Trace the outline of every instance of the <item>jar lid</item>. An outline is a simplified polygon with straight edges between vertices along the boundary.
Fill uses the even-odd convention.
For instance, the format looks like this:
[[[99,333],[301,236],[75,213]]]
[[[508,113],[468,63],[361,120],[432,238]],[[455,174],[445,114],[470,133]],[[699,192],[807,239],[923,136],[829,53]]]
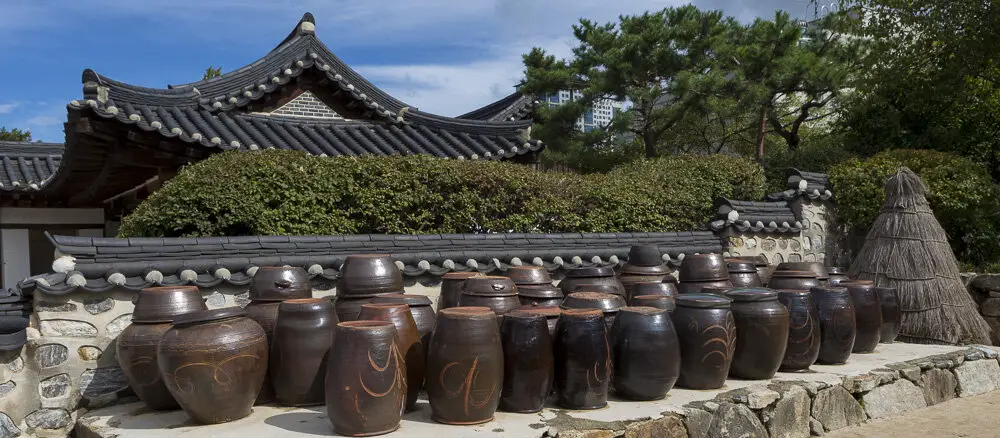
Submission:
[[[593,292],[577,292],[569,294],[560,307],[564,309],[577,309],[581,308],[600,309],[606,312],[614,312],[621,308],[627,306],[623,298],[618,295]]]
[[[375,297],[371,299],[371,303],[402,304],[406,304],[410,306],[430,306],[432,303],[431,299],[427,296],[415,294],[387,294]]]
[[[184,325],[209,322],[236,317],[243,317],[247,315],[243,308],[236,306],[188,313],[176,316],[173,322],[174,325]]]
[[[756,273],[757,271],[756,265],[752,262],[744,261],[727,261],[727,268],[730,273]]]
[[[529,298],[550,299],[556,299],[565,297],[562,290],[550,284],[548,285],[530,285],[518,286],[518,295]]]
[[[580,278],[603,277],[612,277],[616,275],[612,266],[594,266],[592,267],[581,267],[567,270],[565,274],[565,278]]]
[[[517,289],[513,281],[509,277],[495,276],[482,276],[478,277],[473,277],[466,280],[462,293],[468,295],[491,296],[510,296],[517,295]]]
[[[738,289],[733,289],[725,293],[725,296],[737,302],[745,302],[772,301],[777,300],[778,293],[775,290],[763,288],[740,288]]]
[[[675,300],[676,305],[680,307],[699,308],[730,308],[732,300],[728,298],[716,295],[704,294],[683,294],[676,297]]]
[[[735,289],[732,287],[726,287],[709,286],[701,288],[699,293],[703,294],[707,294],[720,296],[724,296],[729,291]]]
[[[815,272],[809,271],[782,270],[777,270],[772,274],[772,278],[815,278],[819,278]]]
[[[518,307],[508,314],[519,313],[524,313],[537,315],[541,315],[547,317],[557,317],[564,311],[558,307],[546,307],[526,305],[523,305]]]

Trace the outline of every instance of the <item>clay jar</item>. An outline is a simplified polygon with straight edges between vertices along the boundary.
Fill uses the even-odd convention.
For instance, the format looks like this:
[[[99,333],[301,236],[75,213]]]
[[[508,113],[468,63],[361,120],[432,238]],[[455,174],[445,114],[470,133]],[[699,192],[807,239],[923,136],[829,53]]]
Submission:
[[[182,286],[178,287],[158,287],[143,289],[137,295],[131,324],[123,330],[116,343],[116,352],[119,363],[134,392],[149,408],[156,410],[169,410],[178,408],[178,404],[163,382],[157,361],[157,347],[161,338],[171,327],[171,323],[175,317],[188,313],[207,310],[199,288],[194,286]]]
[[[816,287],[810,290],[810,294],[817,311],[821,337],[820,348],[817,363],[826,364],[841,364],[846,363],[854,347],[856,332],[854,308],[848,289],[839,286],[837,287]]]
[[[767,288],[778,290],[810,290],[815,287],[820,287],[821,283],[814,272],[807,271],[776,270],[772,275]]]
[[[901,329],[901,309],[899,303],[899,298],[897,289],[893,288],[876,288],[882,312],[882,322],[880,334],[880,343],[891,343],[895,341]]]
[[[460,297],[464,288],[465,282],[468,278],[485,276],[478,272],[451,272],[443,275],[440,290],[440,295],[438,303],[438,311],[448,308],[458,306]]]
[[[647,307],[651,307],[666,310],[672,314],[676,307],[675,297],[671,296],[657,295],[640,295],[632,298],[631,306]]]
[[[681,368],[677,386],[693,389],[715,389],[723,386],[729,373],[736,344],[736,330],[734,317],[730,310],[731,299],[714,295],[696,294],[682,294],[676,298],[677,307],[671,316],[680,341]]]
[[[262,302],[275,302],[291,299],[312,298],[312,289],[308,274],[302,267],[289,267],[265,266],[257,269],[253,276],[248,296],[251,301]]]
[[[545,317],[549,332],[551,337],[555,337],[555,330],[558,319],[562,311],[559,307],[554,307],[526,306],[522,305],[515,310],[515,312],[538,315]]]
[[[627,300],[635,294],[632,289],[634,284],[648,282],[662,282],[664,278],[670,274],[672,270],[663,260],[658,247],[654,245],[637,245],[630,248],[628,258],[628,262],[621,267],[620,272],[620,277],[621,281],[625,287]]]
[[[757,288],[764,286],[758,274],[755,264],[751,262],[743,261],[727,260],[727,267],[730,274],[730,278],[731,282],[735,288]]]
[[[555,361],[555,389],[558,405],[565,408],[583,410],[602,408],[607,405],[608,391],[612,374],[611,354],[607,328],[601,311],[596,309],[565,309],[559,319],[555,339],[553,345]]]
[[[307,406],[324,404],[324,389],[329,351],[332,345],[335,326],[338,322],[333,304],[326,298],[291,299],[280,303],[278,307],[278,315],[270,350],[268,372],[277,401],[286,406]]]
[[[870,353],[874,351],[879,343],[882,325],[882,310],[878,295],[875,290],[874,283],[870,281],[857,280],[848,282],[840,282],[839,286],[847,288],[850,294],[855,313],[856,327],[856,338],[853,349],[853,353]]]
[[[680,372],[680,350],[678,337],[667,311],[649,307],[626,307],[621,310],[611,331],[610,338],[616,340],[612,346],[613,368],[613,383],[616,395],[631,400],[657,400],[663,398],[676,382]]]
[[[806,370],[816,362],[820,349],[820,331],[817,311],[812,302],[810,291],[779,290],[778,299],[789,311],[789,332],[787,346],[781,366],[781,371],[799,371]]]
[[[783,262],[778,265],[775,270],[775,274],[779,271],[803,271],[813,273],[818,280],[824,285],[828,284],[829,275],[823,263],[817,262]],[[768,286],[774,289],[778,289],[773,286]]]
[[[528,413],[540,411],[547,397],[551,392],[554,369],[552,341],[545,316],[537,313],[516,310],[505,315],[501,327],[501,339],[504,356],[504,376],[499,409],[507,412]]]
[[[847,276],[846,269],[839,267],[825,267],[826,270],[829,276],[828,281],[829,285],[834,286],[842,282],[852,280]]]
[[[352,321],[339,323],[336,328],[327,371],[326,390],[326,404],[328,417],[336,433],[347,436],[371,436],[389,433],[398,429],[405,405],[407,388],[406,381],[406,365],[396,341],[396,330],[392,323],[385,321]]]
[[[621,296],[612,294],[593,292],[577,292],[571,294],[566,298],[561,306],[562,310],[571,309],[597,309],[601,310],[608,329],[612,326],[619,310],[627,305]]]
[[[386,294],[371,299],[371,303],[380,304],[406,304],[416,324],[421,340],[426,351],[436,319],[436,315],[432,307],[432,303],[429,297],[423,295],[411,294]]]
[[[395,342],[401,356],[406,364],[406,386],[407,390],[406,403],[406,408],[409,412],[415,409],[418,395],[424,383],[426,361],[424,349],[415,322],[409,309],[406,304],[367,304],[362,307],[359,320],[387,321],[393,323],[397,337]]]
[[[268,348],[266,336],[259,324],[245,317],[245,312],[238,306],[184,314],[175,318],[173,327],[166,332],[160,340],[157,352],[159,368],[167,388],[186,413],[199,423],[210,424],[232,421],[249,415],[267,372]]]
[[[404,288],[402,274],[390,255],[384,254],[349,255],[340,270],[341,277],[338,281],[337,290],[337,296],[344,298],[353,298],[372,297],[381,294],[402,292]]]
[[[728,287],[703,287],[699,293],[704,294],[721,296],[726,297],[728,292],[737,288],[726,286]]]
[[[733,300],[731,310],[734,317],[738,335],[730,372],[731,376],[746,379],[759,380],[772,378],[781,366],[787,347],[789,331],[789,312],[778,300],[778,293],[774,290],[758,288],[733,289],[727,293],[727,297]]]
[[[488,307],[457,307],[440,311],[429,351],[427,370],[428,380],[426,387],[434,421],[446,424],[465,425],[485,423],[492,420],[499,403],[503,381],[504,363],[497,315]]]
[[[564,278],[558,285],[565,295],[578,291],[581,286],[602,285],[611,287],[615,294],[626,297],[625,288],[621,281],[617,278],[614,269],[610,266],[597,266],[593,267],[583,267],[567,270]]]
[[[338,319],[342,322],[354,321],[358,319],[362,306],[373,302],[374,297],[368,298],[358,298],[334,297],[330,297],[330,299],[334,300],[335,310],[338,316]],[[384,294],[387,295],[395,295],[393,294]]]
[[[676,283],[660,282],[641,282],[633,285],[631,292],[630,299],[636,296],[647,295],[677,296],[679,293]]]
[[[515,284],[508,277],[495,276],[472,277],[466,280],[463,292],[459,302],[460,306],[467,307],[487,307],[491,309],[498,315],[502,315],[516,308],[520,305]]]
[[[528,285],[552,285],[553,281],[548,270],[540,266],[510,266],[506,272],[506,276],[512,280],[517,286]]]
[[[732,282],[728,278],[719,280],[679,282],[678,287],[680,294],[702,294],[706,288],[713,289],[726,289],[726,290],[734,288]]]
[[[687,255],[682,261],[679,271],[679,280],[681,283],[729,280],[730,276],[726,264],[722,255],[713,253],[711,254],[701,254]]]
[[[521,305],[528,305],[542,307],[557,307],[561,304],[565,297],[561,290],[557,287],[552,285],[517,285],[518,297]]]

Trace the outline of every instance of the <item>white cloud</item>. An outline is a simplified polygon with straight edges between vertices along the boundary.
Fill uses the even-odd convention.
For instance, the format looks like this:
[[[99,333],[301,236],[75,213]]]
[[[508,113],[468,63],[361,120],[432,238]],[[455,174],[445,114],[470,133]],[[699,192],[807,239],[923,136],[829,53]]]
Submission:
[[[20,102],[8,102],[6,103],[0,103],[0,114],[5,114],[10,113],[15,110],[19,105],[20,107]]]
[[[65,117],[61,118],[53,116],[47,115],[42,115],[38,116],[32,117],[26,120],[26,126],[30,128],[35,127],[45,127],[49,126],[62,125],[65,120]]]

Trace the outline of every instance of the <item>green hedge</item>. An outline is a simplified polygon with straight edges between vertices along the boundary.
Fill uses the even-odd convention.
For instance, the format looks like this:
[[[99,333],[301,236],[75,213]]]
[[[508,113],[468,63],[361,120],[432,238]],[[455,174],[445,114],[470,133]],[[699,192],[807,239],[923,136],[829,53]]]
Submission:
[[[758,200],[765,193],[763,170],[750,160],[725,156],[679,156],[635,163],[605,174],[581,175],[538,171],[520,164],[481,160],[473,161],[443,160],[427,156],[357,157],[320,158],[297,152],[275,150],[259,152],[230,152],[218,154],[182,170],[122,221],[120,236],[322,235],[376,233],[563,232],[680,231],[703,227],[711,215],[714,198],[721,196]]]
[[[884,186],[886,181],[899,167],[906,166],[918,174],[930,188],[929,201],[936,216],[949,236],[950,242],[960,260],[973,265],[981,265],[1000,260],[1000,249],[996,243],[1000,235],[999,205],[1000,186],[994,184],[987,170],[981,165],[961,156],[929,150],[911,150],[901,149],[883,152],[866,159],[851,159],[833,167],[829,175],[838,200],[838,216],[842,223],[849,226],[866,229],[875,221],[885,199]]]

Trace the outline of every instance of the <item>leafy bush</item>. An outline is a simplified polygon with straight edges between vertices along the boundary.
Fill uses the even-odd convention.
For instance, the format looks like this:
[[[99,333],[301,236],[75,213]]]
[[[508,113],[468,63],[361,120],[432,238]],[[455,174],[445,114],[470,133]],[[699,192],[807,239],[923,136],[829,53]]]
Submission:
[[[851,159],[831,169],[830,178],[837,194],[839,219],[846,225],[866,229],[875,221],[885,199],[884,186],[886,181],[899,167],[906,166],[918,174],[930,188],[929,200],[931,208],[947,233],[958,258],[964,262],[979,265],[1000,259],[1000,251],[995,243],[1000,236],[1000,205],[997,200],[1000,190],[982,165],[960,156],[937,151],[901,149],[883,152],[865,160]]]
[[[840,137],[835,135],[810,135],[806,141],[797,150],[789,150],[785,148],[774,148],[768,149],[765,158],[768,193],[774,193],[788,189],[786,172],[788,168],[795,168],[802,171],[828,173],[832,167],[838,164],[856,156],[843,147]]]
[[[583,175],[538,171],[522,165],[504,162],[443,160],[427,156],[389,157],[374,156],[323,158],[292,151],[223,152],[184,169],[122,221],[120,236],[312,235],[379,233],[401,234],[485,232],[569,232],[678,231],[703,227],[711,215],[714,198],[724,196],[756,200],[764,194],[763,170],[746,159],[723,156],[678,156],[634,163],[606,174]]]

